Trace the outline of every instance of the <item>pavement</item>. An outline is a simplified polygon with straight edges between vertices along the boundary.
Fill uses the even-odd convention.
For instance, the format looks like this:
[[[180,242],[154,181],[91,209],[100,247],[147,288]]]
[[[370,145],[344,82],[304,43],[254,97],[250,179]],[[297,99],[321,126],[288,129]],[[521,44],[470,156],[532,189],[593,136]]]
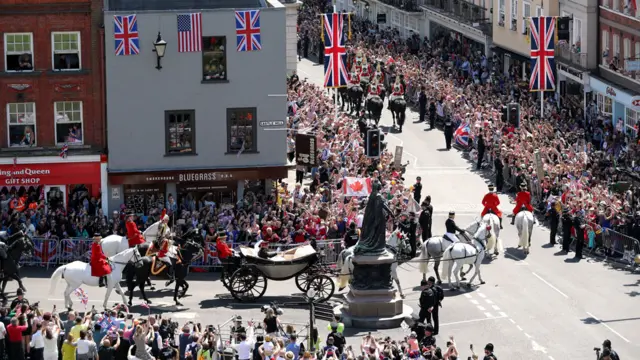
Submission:
[[[540,224],[536,226],[532,235],[531,253],[527,256],[517,249],[517,232],[506,217],[501,235],[506,252],[484,263],[481,269],[486,284],[455,292],[447,290],[446,275],[441,275],[445,281],[445,298],[440,313],[441,328],[437,343],[443,347],[449,335],[454,335],[463,359],[470,355],[468,348],[471,343],[479,353],[487,342],[494,343],[497,358],[530,360],[549,359],[588,359],[594,356],[593,347],[601,347],[602,340],[609,339],[622,359],[629,359],[640,352],[640,309],[636,296],[640,295],[640,276],[627,271],[612,268],[597,259],[586,259],[575,263],[565,255],[560,255],[558,247],[548,246],[550,232]],[[409,110],[403,134],[389,134],[387,141],[392,152],[396,145],[404,146],[404,157],[411,162],[404,177],[408,180],[422,176],[423,196],[431,195],[434,208],[434,234],[444,234],[444,222],[449,210],[456,210],[458,225],[467,226],[481,211],[480,202],[487,189],[485,175],[479,172],[455,150],[444,151],[444,135],[439,131],[424,131],[425,125],[416,123],[417,114]],[[146,291],[152,302],[150,313],[163,313],[181,322],[192,320],[206,324],[221,324],[237,314],[246,319],[263,319],[259,306],[275,301],[282,303],[295,301],[300,294],[292,280],[280,282],[269,281],[265,296],[256,304],[238,303],[230,297],[215,273],[194,274],[188,278],[190,284],[189,295],[182,300],[183,306],[174,307],[169,290]],[[53,269],[25,269],[23,279],[28,290],[27,297],[31,302],[40,301],[42,309],[49,309],[54,305],[63,307],[62,292],[65,286],[61,283],[53,293],[49,294],[49,279]],[[406,296],[405,303],[418,310],[419,284],[422,277],[415,262],[400,266],[399,277]],[[307,333],[303,329],[308,322],[308,311],[296,305],[284,307],[283,322],[293,323],[302,336]],[[346,329],[347,341],[356,348],[360,343],[360,338],[370,331],[398,339],[408,335],[402,330]],[[323,79],[323,68],[304,60],[298,66],[299,77],[321,84]],[[89,304],[100,308],[104,294],[104,289],[84,287],[89,297]],[[509,196],[500,195],[503,213],[509,214],[513,205]],[[144,314],[148,312],[135,292],[133,312]],[[392,125],[391,117],[385,106],[381,125]],[[321,338],[326,338],[328,323],[319,321]],[[11,281],[6,289],[15,294],[16,283]],[[76,310],[84,310],[78,299],[74,299]],[[109,300],[120,303],[120,297],[114,293]],[[161,288],[163,280],[154,282]]]

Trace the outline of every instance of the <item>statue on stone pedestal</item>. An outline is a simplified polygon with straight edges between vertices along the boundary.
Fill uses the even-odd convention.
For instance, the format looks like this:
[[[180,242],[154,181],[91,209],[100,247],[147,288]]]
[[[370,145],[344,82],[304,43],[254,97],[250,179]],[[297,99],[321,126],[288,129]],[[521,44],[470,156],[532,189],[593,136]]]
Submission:
[[[354,249],[354,255],[379,255],[385,252],[386,242],[386,227],[387,217],[393,215],[388,206],[386,200],[379,192],[382,186],[378,180],[372,180],[372,190],[367,203],[362,224],[362,230],[360,238]]]

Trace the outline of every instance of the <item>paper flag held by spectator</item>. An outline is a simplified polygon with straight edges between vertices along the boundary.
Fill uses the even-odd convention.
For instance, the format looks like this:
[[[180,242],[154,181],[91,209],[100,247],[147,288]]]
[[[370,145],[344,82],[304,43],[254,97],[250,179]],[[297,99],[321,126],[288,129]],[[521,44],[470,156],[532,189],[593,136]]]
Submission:
[[[404,321],[401,324],[401,328],[406,332],[410,332],[411,330],[408,324]]]
[[[343,180],[343,184],[342,188],[344,189],[344,195],[347,196],[363,197],[371,195],[371,178],[345,177]]]
[[[78,288],[74,290],[74,295],[78,297],[83,305],[86,307],[88,303],[88,296],[82,288]]]

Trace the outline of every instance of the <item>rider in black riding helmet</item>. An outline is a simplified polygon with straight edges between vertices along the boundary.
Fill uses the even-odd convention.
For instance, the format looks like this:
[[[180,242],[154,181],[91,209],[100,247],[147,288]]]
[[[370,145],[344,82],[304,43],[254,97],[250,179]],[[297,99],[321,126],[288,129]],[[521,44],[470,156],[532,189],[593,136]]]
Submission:
[[[24,297],[24,290],[20,288],[18,288],[16,292],[17,297],[13,300],[10,306],[11,311],[12,310],[16,308],[18,306],[25,304],[25,305],[29,305],[29,301]]]

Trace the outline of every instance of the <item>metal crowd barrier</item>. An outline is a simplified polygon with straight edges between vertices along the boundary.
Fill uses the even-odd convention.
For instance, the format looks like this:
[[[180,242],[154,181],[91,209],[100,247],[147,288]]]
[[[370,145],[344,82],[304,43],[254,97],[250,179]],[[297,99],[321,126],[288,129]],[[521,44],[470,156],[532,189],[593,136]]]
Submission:
[[[55,267],[77,261],[90,262],[92,239],[80,238],[75,238],[59,239],[55,237],[49,238],[33,237],[34,248],[33,252],[23,255],[19,264],[26,266]],[[342,249],[342,243],[341,239],[331,239],[329,240],[317,240],[317,249],[321,255],[321,259],[324,263],[331,264],[335,264]],[[213,242],[206,242],[203,253],[192,262],[191,267],[200,268],[209,268],[220,267],[221,264],[217,256],[216,244]],[[302,245],[303,244],[286,244],[274,243],[268,245],[271,251],[282,251]],[[242,244],[236,243],[231,243],[230,246],[236,248]]]

